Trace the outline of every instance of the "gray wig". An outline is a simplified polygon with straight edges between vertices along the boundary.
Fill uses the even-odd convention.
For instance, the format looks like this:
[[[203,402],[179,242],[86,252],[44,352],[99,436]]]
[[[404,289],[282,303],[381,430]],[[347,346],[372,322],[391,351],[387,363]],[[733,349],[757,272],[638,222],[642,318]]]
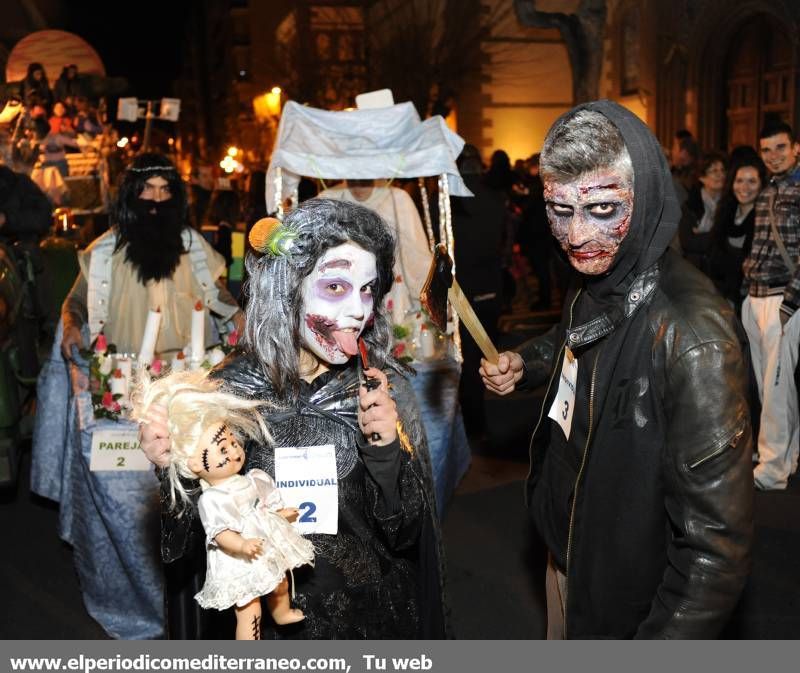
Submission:
[[[543,176],[559,182],[570,181],[582,174],[602,168],[617,167],[625,171],[633,179],[633,170],[631,159],[622,136],[617,128],[609,119],[599,112],[579,108],[562,115],[551,128],[546,136],[540,157],[540,170]]]
[[[285,256],[248,252],[246,263],[249,278],[245,291],[247,300],[244,342],[247,348],[257,355],[278,397],[294,398],[300,389],[299,357],[301,338],[302,282],[313,270],[318,259],[329,249],[347,242],[352,242],[375,255],[377,271],[376,285],[373,291],[374,303],[374,319],[365,329],[362,336],[369,347],[371,365],[382,369],[387,366],[399,370],[401,365],[390,355],[390,325],[383,306],[383,298],[392,286],[395,242],[390,230],[378,214],[365,207],[345,201],[325,199],[310,199],[300,205],[285,218],[283,225],[297,233],[292,246]]]

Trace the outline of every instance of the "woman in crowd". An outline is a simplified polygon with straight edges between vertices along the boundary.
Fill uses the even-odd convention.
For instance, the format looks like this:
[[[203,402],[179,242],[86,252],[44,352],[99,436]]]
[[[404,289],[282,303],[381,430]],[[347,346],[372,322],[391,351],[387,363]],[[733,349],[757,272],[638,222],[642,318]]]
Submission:
[[[742,263],[749,253],[753,237],[755,218],[755,200],[766,183],[766,167],[760,158],[755,154],[744,158],[731,167],[718,207],[714,228],[714,238],[711,257],[711,276],[720,293],[732,303],[740,315],[742,300]]]
[[[304,621],[288,626],[265,625],[265,636],[277,638],[368,639],[436,638],[445,635],[440,546],[427,445],[414,397],[400,365],[390,355],[390,326],[382,302],[393,281],[394,240],[382,219],[369,209],[344,201],[312,199],[299,206],[270,234],[254,228],[255,248],[265,254],[248,256],[249,295],[244,351],[224,362],[217,372],[228,392],[265,401],[265,417],[274,443],[246,445],[247,468],[260,468],[274,477],[303,455],[302,446],[328,453],[328,481],[334,485],[333,502],[307,497],[316,508],[308,537],[315,545],[316,566],[294,572],[294,605],[305,613]],[[189,534],[190,525],[198,523],[193,507],[164,519],[161,554],[166,562],[193,555],[198,574],[205,566],[202,531]],[[167,418],[156,415],[142,429],[142,449],[157,465],[166,466],[169,447]],[[369,348],[370,369],[362,369],[357,359],[359,336]],[[184,577],[186,599],[197,583]],[[179,624],[177,636],[197,636]],[[173,597],[177,580],[168,581],[168,595]],[[202,637],[220,637],[220,633],[199,630]],[[178,607],[167,611],[169,615],[188,615]],[[170,635],[176,636],[176,624],[170,623]],[[362,385],[371,378],[378,388]]]
[[[206,218],[206,222],[203,226],[203,232],[209,231],[212,235],[211,244],[225,258],[227,268],[232,264],[232,234],[241,217],[241,206],[238,194],[233,189],[219,189],[213,194]]]
[[[718,203],[724,187],[726,172],[726,160],[724,155],[713,151],[702,156],[699,165],[699,183],[690,190],[683,208],[679,230],[680,242],[685,258],[706,274],[709,275],[709,259],[714,235],[712,231]]]
[[[48,115],[53,102],[53,95],[48,82],[43,66],[39,63],[29,63],[27,74],[22,83],[22,93],[24,105],[30,109],[36,104],[42,105]]]

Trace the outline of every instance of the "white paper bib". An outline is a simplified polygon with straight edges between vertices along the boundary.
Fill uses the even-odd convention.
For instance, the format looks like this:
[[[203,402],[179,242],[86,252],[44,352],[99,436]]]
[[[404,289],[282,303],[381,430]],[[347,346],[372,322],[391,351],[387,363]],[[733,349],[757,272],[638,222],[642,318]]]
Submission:
[[[560,425],[567,439],[569,439],[573,415],[575,399],[578,368],[578,360],[574,356],[569,348],[565,348],[564,356],[559,381],[558,393],[549,411],[548,416]]]
[[[316,533],[336,535],[338,531],[338,482],[334,444],[306,447],[275,447],[275,480],[286,506],[299,508],[300,514],[295,525],[302,534]]]
[[[145,455],[141,450],[138,438],[138,429],[116,428],[97,430],[92,434],[92,440],[90,462],[90,471],[147,471],[152,470],[152,466]]]

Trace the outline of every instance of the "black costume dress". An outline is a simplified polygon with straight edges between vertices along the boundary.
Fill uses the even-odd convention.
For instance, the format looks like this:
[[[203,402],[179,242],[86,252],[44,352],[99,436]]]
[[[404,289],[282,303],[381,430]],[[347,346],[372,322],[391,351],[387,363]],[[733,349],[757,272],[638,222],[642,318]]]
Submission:
[[[305,621],[277,628],[266,615],[263,621],[263,638],[363,639],[440,638],[445,636],[442,559],[427,445],[411,387],[402,376],[392,375],[392,388],[403,430],[399,439],[390,446],[376,447],[366,444],[357,423],[359,378],[353,363],[318,376],[311,384],[304,382],[295,406],[264,411],[276,447],[297,447],[334,444],[337,466],[339,509],[337,535],[314,534],[307,536],[314,544],[316,555],[315,566],[296,569],[293,605],[306,613]],[[169,513],[169,493],[163,488],[162,554],[167,570],[168,631],[171,638],[219,638],[234,633],[230,615],[200,610],[191,598],[205,571],[203,532],[193,507]],[[226,361],[216,373],[225,381],[225,389],[241,396],[277,403],[270,384],[253,357],[242,355]],[[252,443],[246,445],[247,463],[244,469],[259,468],[274,476],[274,448]]]

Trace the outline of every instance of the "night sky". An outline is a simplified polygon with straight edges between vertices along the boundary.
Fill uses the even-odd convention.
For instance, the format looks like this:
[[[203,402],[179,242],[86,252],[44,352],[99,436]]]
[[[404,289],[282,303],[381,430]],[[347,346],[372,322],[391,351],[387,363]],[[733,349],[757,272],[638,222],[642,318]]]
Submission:
[[[130,83],[128,94],[141,98],[169,96],[172,92],[172,82],[180,72],[181,41],[185,39],[185,27],[188,23],[189,9],[192,3],[188,0],[138,0],[128,3],[93,0],[67,3],[71,12],[64,17],[63,24],[58,27],[81,36],[97,50],[110,77],[125,77]]]

